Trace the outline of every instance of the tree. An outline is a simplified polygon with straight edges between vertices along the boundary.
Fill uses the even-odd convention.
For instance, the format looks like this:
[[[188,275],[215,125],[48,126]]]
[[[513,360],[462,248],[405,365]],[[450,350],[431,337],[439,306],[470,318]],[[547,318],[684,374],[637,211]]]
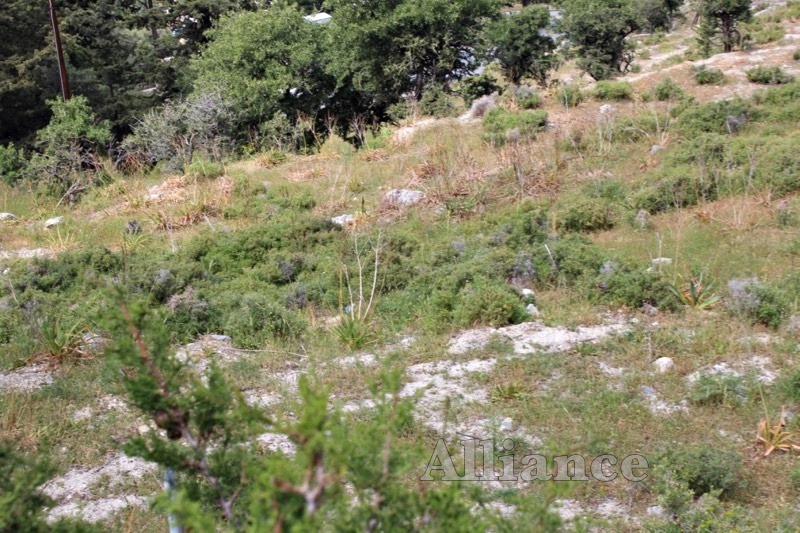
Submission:
[[[336,78],[338,93],[338,106],[345,115],[367,115],[372,122],[385,120],[387,108],[401,99],[404,94],[418,101],[426,87],[445,86],[475,71],[478,65],[477,51],[482,45],[482,31],[489,22],[498,18],[501,2],[497,0],[393,0],[382,2],[353,3],[347,0],[331,0],[326,6],[331,7],[334,17],[329,25],[329,56],[328,71]]]
[[[325,73],[326,52],[323,46],[325,27],[304,20],[302,13],[292,6],[274,6],[266,10],[240,13],[222,18],[217,27],[210,32],[211,41],[203,53],[192,65],[197,77],[194,92],[218,93],[236,109],[235,123],[240,132],[258,133],[258,127],[280,112],[296,120],[299,114],[314,117],[321,115],[335,88],[334,80]]]
[[[752,0],[702,0],[698,11],[703,19],[703,30],[706,35],[719,35],[725,53],[731,52],[736,44],[739,36],[738,27],[739,22],[746,22],[752,17],[751,8]]]
[[[561,21],[561,27],[578,57],[578,66],[595,79],[607,79],[615,73],[625,73],[633,60],[634,52],[626,38],[641,27],[641,22],[634,3],[630,0],[566,0],[563,6],[563,17]]]
[[[518,14],[504,17],[493,23],[488,29],[489,55],[499,63],[505,76],[514,84],[519,84],[523,77],[529,76],[535,79],[542,87],[546,87],[550,71],[557,67],[556,43],[551,36],[546,33],[549,28],[550,20],[548,8],[544,6],[530,6],[522,9]]]
[[[86,98],[79,94],[66,102],[59,99],[48,102],[53,115],[49,125],[37,132],[36,143],[39,152],[33,156],[26,170],[27,175],[32,181],[44,183],[49,192],[69,196],[70,202],[93,182],[92,173],[98,166],[98,155],[105,150],[105,146],[111,139],[108,123],[98,121],[91,109]]]
[[[637,7],[645,28],[650,31],[669,31],[678,10],[683,4],[684,0],[639,0]]]

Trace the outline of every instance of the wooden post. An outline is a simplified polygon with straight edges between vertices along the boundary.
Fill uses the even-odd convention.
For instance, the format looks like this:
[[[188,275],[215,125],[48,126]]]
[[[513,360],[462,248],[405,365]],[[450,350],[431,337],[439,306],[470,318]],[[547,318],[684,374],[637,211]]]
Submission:
[[[54,39],[58,62],[62,95],[65,102],[71,98],[68,75],[65,62],[58,20],[56,12],[55,1],[53,0],[49,0],[50,17],[53,29]]]

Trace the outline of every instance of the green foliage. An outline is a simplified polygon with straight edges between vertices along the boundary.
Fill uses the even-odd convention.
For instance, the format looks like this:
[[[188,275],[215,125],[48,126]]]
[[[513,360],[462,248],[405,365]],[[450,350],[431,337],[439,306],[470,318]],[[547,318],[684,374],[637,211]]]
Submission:
[[[800,49],[794,51],[792,56],[795,61],[800,61]]]
[[[743,471],[743,463],[742,458],[738,453],[706,445],[693,448],[687,448],[672,450],[665,453],[659,462],[665,465],[674,479],[685,482],[696,498],[718,490],[721,497],[728,498],[746,485],[742,477]]]
[[[526,110],[535,109],[542,106],[542,102],[541,95],[530,86],[523,85],[514,87],[513,92],[513,96],[514,100],[519,107]]]
[[[547,123],[548,114],[541,110],[535,110],[512,112],[499,108],[488,110],[483,119],[483,124],[487,139],[494,144],[503,144],[509,141],[529,139],[544,129]]]
[[[438,85],[434,85],[426,87],[418,105],[420,113],[424,115],[440,118],[452,117],[458,115],[461,110],[454,102],[452,97],[446,93],[443,87]]]
[[[468,107],[474,101],[483,96],[487,96],[496,93],[501,94],[503,89],[492,75],[485,73],[466,77],[459,81],[457,92],[464,100]]]
[[[612,228],[617,224],[619,217],[618,210],[614,204],[606,200],[591,198],[579,198],[566,206],[560,215],[561,226],[567,231],[578,232],[590,232],[607,230]]]
[[[597,82],[594,89],[592,91],[592,96],[598,100],[609,101],[620,101],[631,100],[633,97],[633,89],[629,82],[602,80]]]
[[[640,19],[642,20],[643,28],[651,32],[662,31],[670,31],[672,22],[680,8],[684,4],[683,0],[642,0],[636,4]]]
[[[674,297],[669,290],[669,285],[659,272],[649,272],[646,268],[621,265],[608,261],[594,281],[594,286],[600,290],[590,295],[597,300],[626,306],[631,309],[640,309],[645,303],[664,311],[674,310],[677,306]]]
[[[747,400],[749,393],[749,388],[743,377],[722,373],[717,374],[703,374],[699,376],[692,386],[690,397],[692,403],[699,405],[724,405],[730,403],[741,403]]]
[[[617,73],[626,73],[634,57],[633,48],[627,37],[641,28],[642,24],[634,2],[627,0],[566,0],[562,6],[562,18],[560,27],[575,50],[578,66],[596,80],[607,79]]]
[[[526,77],[532,77],[542,88],[547,86],[550,72],[559,66],[560,62],[556,50],[556,43],[546,32],[550,26],[550,18],[547,6],[526,6],[516,14],[502,17],[491,25],[487,31],[489,44],[489,57],[499,63],[502,72],[511,83],[517,85]]]
[[[22,177],[24,165],[23,151],[15,148],[12,144],[6,146],[0,145],[0,181],[8,185],[13,185]]]
[[[47,127],[37,132],[36,143],[39,152],[33,155],[25,172],[27,177],[33,181],[42,183],[50,193],[61,195],[68,193],[76,196],[96,181],[95,172],[98,167],[98,156],[105,151],[105,145],[111,138],[107,123],[98,123],[85,97],[77,96],[68,101],[54,100],[49,102],[53,116]]]
[[[361,349],[367,346],[373,341],[374,333],[366,319],[357,317],[351,313],[345,313],[333,329],[333,332],[339,342],[349,350],[353,351]]]
[[[567,109],[578,106],[584,99],[584,95],[580,88],[574,85],[567,85],[559,90],[556,94],[557,100]]]
[[[790,300],[791,296],[783,289],[767,284],[757,284],[752,291],[758,303],[756,308],[752,312],[752,316],[755,321],[768,327],[775,329],[779,327],[788,316],[790,308]]]
[[[708,103],[686,109],[678,118],[678,126],[681,133],[686,139],[701,133],[735,133],[741,125],[733,132],[729,117],[734,117],[741,123],[745,123],[752,114],[752,109],[749,103],[739,98],[734,99]]]
[[[670,286],[671,291],[682,304],[695,309],[708,309],[718,304],[722,301],[721,297],[713,292],[715,281],[708,281],[704,280],[705,274],[701,272],[699,276],[690,278],[686,283],[677,283]]]
[[[54,472],[53,468],[44,461],[34,461],[15,452],[10,443],[0,442],[0,532],[23,531],[33,533],[53,532],[58,533],[74,533],[100,531],[102,530],[80,522],[70,522],[63,519],[50,523],[45,521],[45,510],[53,503],[38,489],[42,484],[50,479]]]
[[[701,27],[703,38],[707,40],[718,36],[725,53],[731,52],[741,37],[738,27],[740,22],[748,22],[752,16],[751,9],[752,0],[701,0],[699,7],[699,13],[703,19],[704,23]]]
[[[785,72],[778,66],[769,67],[763,66],[756,66],[746,71],[746,75],[749,82],[762,84],[777,85],[791,83],[795,78],[791,75]]]
[[[697,176],[687,167],[677,167],[672,174],[656,175],[645,183],[642,188],[633,198],[634,206],[638,209],[643,209],[653,214],[687,206],[697,205],[702,201],[712,201],[718,197],[717,185],[713,180]]]
[[[653,88],[653,96],[659,101],[676,101],[681,100],[687,97],[687,94],[680,85],[671,78],[664,78]]]
[[[725,76],[721,69],[710,68],[705,65],[701,65],[699,66],[693,66],[691,70],[695,82],[700,85],[717,85],[725,82]]]
[[[221,163],[213,162],[199,158],[195,158],[192,162],[187,165],[184,170],[187,175],[195,179],[209,180],[217,178],[224,175],[224,168]]]
[[[247,293],[240,297],[237,305],[228,316],[224,329],[225,333],[231,336],[235,344],[244,348],[255,349],[263,348],[269,341],[295,338],[304,331],[306,327],[304,320],[295,313],[272,301],[267,297],[257,293]]]
[[[496,327],[520,323],[529,318],[519,297],[509,285],[487,282],[477,281],[464,286],[458,297],[458,305],[454,313],[456,323],[462,326],[467,327],[478,325],[488,325]]]

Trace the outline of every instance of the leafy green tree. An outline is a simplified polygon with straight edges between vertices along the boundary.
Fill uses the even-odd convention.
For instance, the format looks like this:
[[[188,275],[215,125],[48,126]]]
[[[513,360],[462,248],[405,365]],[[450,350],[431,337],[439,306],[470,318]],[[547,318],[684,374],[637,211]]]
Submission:
[[[684,1],[685,0],[640,0],[637,3],[637,8],[644,25],[644,28],[650,31],[669,31],[671,25]]]
[[[344,116],[365,115],[373,122],[385,120],[387,109],[405,94],[416,100],[420,99],[426,87],[446,86],[453,81],[469,75],[478,65],[477,50],[481,48],[482,31],[489,22],[498,18],[501,2],[496,0],[390,0],[383,2],[354,3],[347,0],[330,0],[325,6],[333,11],[333,20],[329,25],[329,51],[328,71],[336,78],[338,91],[338,106]]]
[[[238,13],[224,18],[210,33],[211,42],[192,66],[198,77],[194,85],[197,92],[218,93],[236,109],[235,121],[240,132],[258,133],[258,127],[279,112],[295,119],[300,114],[312,117],[318,116],[335,88],[332,78],[325,73],[326,52],[323,46],[325,27],[304,20],[302,13],[292,6],[274,6],[264,11]]]
[[[49,125],[37,132],[36,143],[39,152],[33,156],[26,170],[27,176],[34,181],[43,183],[50,193],[69,195],[70,201],[74,201],[80,193],[94,182],[94,172],[98,166],[98,155],[104,152],[107,144],[111,139],[108,123],[98,121],[91,109],[86,98],[79,95],[66,102],[59,99],[48,102],[53,115]]]
[[[750,20],[752,16],[751,10],[752,0],[701,0],[699,11],[704,23],[702,27],[705,35],[719,35],[725,53],[731,52],[739,40],[738,23]]]
[[[546,87],[550,71],[558,66],[558,58],[556,51],[556,44],[552,37],[546,33],[550,23],[549,12],[547,6],[530,6],[522,9],[518,14],[504,17],[493,23],[488,29],[489,55],[499,63],[505,76],[514,84],[519,84],[523,77],[529,76],[536,80],[542,87]]]
[[[563,5],[561,27],[578,56],[578,66],[596,80],[606,79],[617,73],[626,73],[634,57],[633,47],[626,38],[642,27],[640,17],[632,0],[566,0]]]

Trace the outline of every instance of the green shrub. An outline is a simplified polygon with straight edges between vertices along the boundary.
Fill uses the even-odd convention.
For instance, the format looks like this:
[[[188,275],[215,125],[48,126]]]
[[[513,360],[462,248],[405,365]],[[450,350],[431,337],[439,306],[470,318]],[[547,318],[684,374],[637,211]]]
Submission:
[[[670,291],[668,282],[657,272],[649,272],[644,268],[633,268],[608,261],[601,269],[592,286],[598,289],[590,295],[593,299],[625,306],[631,309],[640,309],[645,303],[664,311],[675,310],[677,306],[674,296]]]
[[[664,78],[653,88],[653,96],[659,101],[673,101],[680,100],[686,97],[687,93],[683,90],[681,86],[671,78]]]
[[[743,478],[743,459],[738,453],[706,445],[702,445],[696,448],[672,450],[664,454],[661,461],[677,480],[685,482],[696,497],[718,490],[722,498],[729,498],[738,490],[742,489],[745,485]]]
[[[795,61],[800,61],[800,49],[794,51],[793,56],[792,56]]]
[[[567,85],[559,90],[556,95],[557,100],[566,108],[571,108],[577,106],[584,101],[584,94],[580,89],[580,88],[574,85]]]
[[[800,404],[800,366],[797,366],[787,373],[784,373],[777,384],[777,388],[783,398],[794,403]]]
[[[487,139],[492,143],[503,144],[508,140],[528,139],[543,130],[547,123],[548,114],[544,111],[539,110],[523,111],[514,113],[500,108],[495,108],[487,112],[483,120],[483,124]]]
[[[731,100],[726,100],[691,106],[683,110],[678,118],[678,126],[680,131],[686,138],[690,138],[700,133],[732,133],[740,130],[746,122],[755,116],[750,103],[739,98],[735,98]],[[735,119],[738,124],[734,129],[730,119]]]
[[[498,84],[496,80],[492,75],[484,73],[479,75],[469,76],[459,81],[457,92],[464,100],[467,105],[471,105],[474,101],[481,97],[490,95],[496,92],[499,94],[503,92],[502,87]]]
[[[722,405],[728,403],[732,400],[736,402],[743,402],[747,399],[749,390],[747,385],[742,377],[720,373],[718,374],[703,374],[699,376],[693,385],[690,397],[692,403],[699,405]]]
[[[787,293],[785,285],[778,287],[766,284],[756,284],[752,290],[758,304],[752,314],[755,321],[773,329],[777,329],[783,322],[789,314],[791,295]]]
[[[595,87],[592,91],[592,96],[596,99],[604,101],[618,101],[631,100],[633,97],[633,88],[630,83],[622,81],[601,80],[596,83]]]
[[[591,232],[611,229],[617,224],[619,217],[616,207],[610,202],[594,198],[581,198],[567,206],[561,213],[560,218],[562,227],[568,231],[577,232]]]
[[[305,330],[306,326],[301,317],[293,312],[287,310],[262,294],[254,293],[243,294],[239,299],[238,306],[232,310],[225,325],[225,333],[231,336],[236,345],[243,348],[254,349],[263,348],[271,340],[289,339],[297,336]]]
[[[287,209],[306,210],[312,209],[317,205],[313,193],[310,189],[286,186],[274,186],[269,189],[267,196],[269,201],[280,207]]]
[[[6,146],[0,145],[0,181],[9,185],[13,185],[22,177],[24,165],[23,151],[15,148],[10,144]]]
[[[497,327],[520,323],[526,320],[528,316],[518,295],[509,285],[505,284],[477,282],[464,287],[459,295],[458,303],[454,313],[456,323],[465,327],[476,325],[486,325]]]
[[[200,158],[194,158],[194,160],[184,168],[185,174],[194,179],[214,179],[224,175],[224,167],[221,163],[213,162]]]
[[[462,109],[454,102],[452,97],[439,85],[428,85],[425,89],[419,102],[419,110],[421,114],[441,118],[452,117],[457,115]]]
[[[638,209],[643,209],[652,214],[668,211],[677,208],[696,205],[702,201],[714,201],[718,196],[717,184],[709,178],[704,179],[696,175],[691,168],[683,167],[676,167],[674,171],[676,175],[669,175],[657,178],[648,185],[644,186],[634,197],[634,206]]]
[[[538,108],[542,106],[542,100],[540,94],[532,87],[525,85],[521,85],[514,88],[514,99],[519,107],[528,110]]]
[[[745,71],[747,78],[750,82],[762,84],[775,85],[786,84],[792,82],[796,78],[785,72],[780,67],[774,66],[775,67],[758,66]]]
[[[696,83],[700,85],[711,85],[722,84],[725,80],[725,75],[720,69],[710,68],[704,65],[692,67],[691,71]]]

